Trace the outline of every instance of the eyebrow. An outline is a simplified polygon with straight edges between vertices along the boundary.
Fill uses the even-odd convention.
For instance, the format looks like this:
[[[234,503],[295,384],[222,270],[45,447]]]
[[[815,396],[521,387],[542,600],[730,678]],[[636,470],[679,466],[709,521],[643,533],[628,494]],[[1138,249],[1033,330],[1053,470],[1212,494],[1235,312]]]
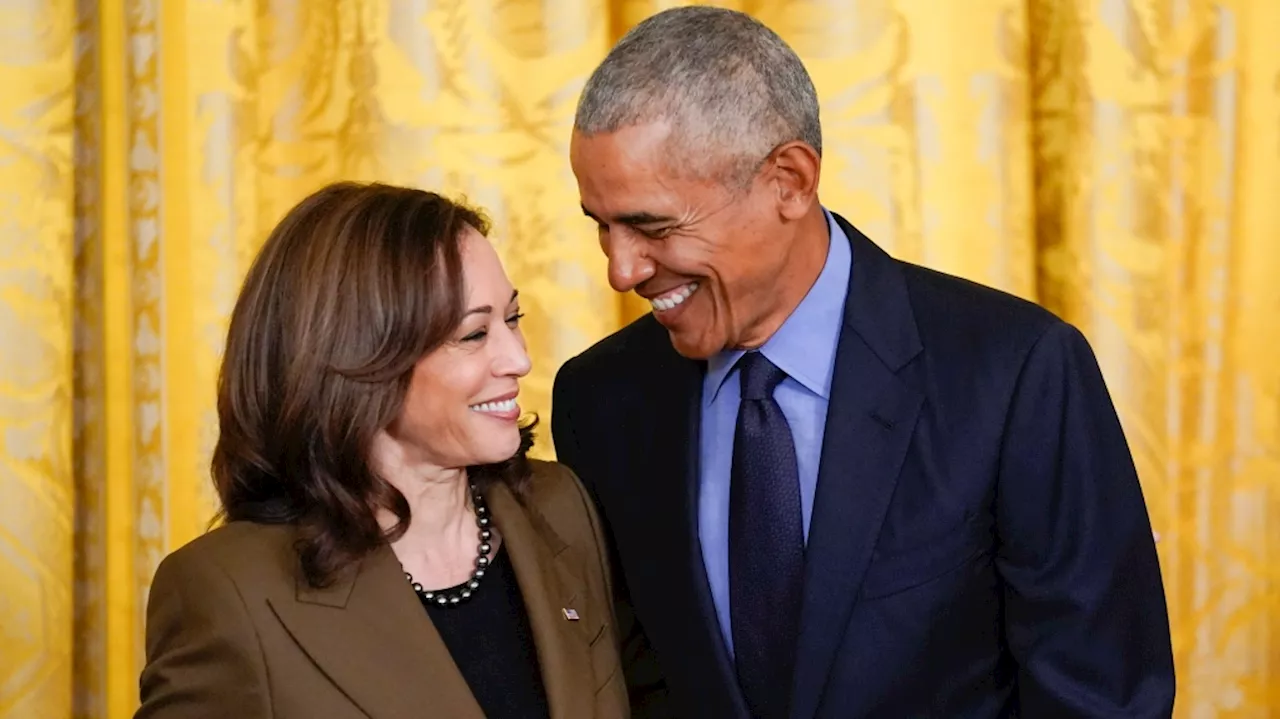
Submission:
[[[467,311],[464,316],[469,316],[473,314],[490,314],[494,311],[492,305],[484,305],[472,308]],[[514,289],[509,304],[514,302],[518,299],[519,291]]]
[[[675,221],[674,217],[658,215],[647,212],[632,212],[615,215],[611,218],[612,222],[629,226],[650,225]],[[606,224],[600,218],[590,211],[584,206],[582,207],[583,214],[601,224]]]

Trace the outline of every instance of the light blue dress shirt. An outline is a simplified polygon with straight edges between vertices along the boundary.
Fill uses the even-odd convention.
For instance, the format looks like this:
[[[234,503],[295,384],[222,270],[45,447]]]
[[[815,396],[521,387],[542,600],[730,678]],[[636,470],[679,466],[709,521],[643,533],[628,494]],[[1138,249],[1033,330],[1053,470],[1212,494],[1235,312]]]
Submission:
[[[852,262],[850,242],[830,214],[826,213],[830,236],[828,254],[820,275],[796,309],[759,351],[788,375],[773,393],[792,430],[797,456],[804,534],[807,540],[815,492],[830,389]],[[731,657],[733,653],[729,598],[728,528],[731,469],[736,422],[740,401],[740,380],[735,366],[743,351],[724,351],[709,359],[702,389],[698,510],[699,535],[703,559],[722,634]]]

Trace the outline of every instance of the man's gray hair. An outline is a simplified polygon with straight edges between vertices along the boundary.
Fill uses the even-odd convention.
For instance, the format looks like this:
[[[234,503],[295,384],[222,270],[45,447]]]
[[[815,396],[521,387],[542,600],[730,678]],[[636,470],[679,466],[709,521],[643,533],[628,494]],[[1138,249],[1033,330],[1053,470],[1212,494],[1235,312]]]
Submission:
[[[797,54],[773,31],[745,13],[705,6],[687,6],[662,11],[643,21],[624,36],[589,78],[579,101],[574,129],[585,135],[611,133],[630,126],[663,120],[672,124],[673,151],[681,154],[672,160],[702,176],[712,176],[728,185],[746,185],[772,150],[782,143],[800,139],[821,154],[822,147],[818,100],[813,83]]]

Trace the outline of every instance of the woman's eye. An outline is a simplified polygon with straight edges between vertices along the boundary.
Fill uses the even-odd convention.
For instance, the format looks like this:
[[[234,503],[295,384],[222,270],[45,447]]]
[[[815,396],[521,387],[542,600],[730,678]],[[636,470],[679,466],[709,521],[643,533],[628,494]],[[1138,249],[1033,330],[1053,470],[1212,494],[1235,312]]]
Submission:
[[[468,342],[474,342],[483,339],[488,333],[484,330],[477,330],[477,331],[463,337],[461,341]]]
[[[525,316],[524,313],[517,312],[506,319],[506,321],[509,326],[516,327],[519,325],[521,319]]]

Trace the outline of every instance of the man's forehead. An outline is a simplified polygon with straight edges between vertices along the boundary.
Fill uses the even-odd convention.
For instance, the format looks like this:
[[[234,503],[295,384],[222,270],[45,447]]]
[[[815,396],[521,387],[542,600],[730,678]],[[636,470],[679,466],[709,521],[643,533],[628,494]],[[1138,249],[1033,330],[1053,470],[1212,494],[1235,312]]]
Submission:
[[[673,214],[659,211],[642,209],[621,209],[614,211],[589,209],[584,199],[582,206],[583,214],[597,221],[608,224],[619,224],[639,226],[670,222],[676,218]]]
[[[664,215],[671,213],[680,202],[680,198],[691,190],[676,172],[665,165],[645,166],[623,162],[602,162],[593,168],[579,172],[578,181],[582,207],[588,214],[599,215],[603,213],[637,215],[644,213]]]
[[[658,122],[624,127],[612,132],[587,135],[575,131],[571,140],[571,159],[577,164],[583,163],[605,169],[616,168],[621,169],[640,168],[658,165],[669,151],[670,128],[664,123]]]

